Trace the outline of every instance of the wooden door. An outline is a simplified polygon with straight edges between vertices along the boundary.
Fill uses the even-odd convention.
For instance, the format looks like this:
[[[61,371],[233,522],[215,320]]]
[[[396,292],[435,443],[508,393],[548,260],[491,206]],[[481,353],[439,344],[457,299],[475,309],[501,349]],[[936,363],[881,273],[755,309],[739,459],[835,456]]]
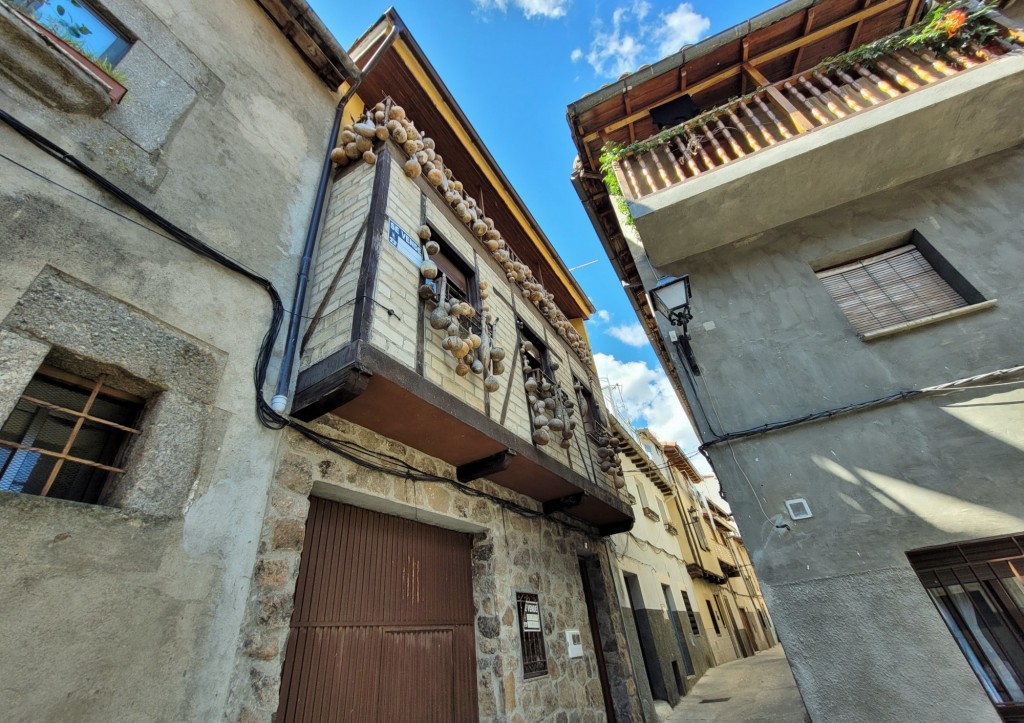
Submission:
[[[445,723],[477,720],[474,614],[469,536],[407,520],[312,497],[284,668],[278,714],[278,722],[355,721],[390,723]]]

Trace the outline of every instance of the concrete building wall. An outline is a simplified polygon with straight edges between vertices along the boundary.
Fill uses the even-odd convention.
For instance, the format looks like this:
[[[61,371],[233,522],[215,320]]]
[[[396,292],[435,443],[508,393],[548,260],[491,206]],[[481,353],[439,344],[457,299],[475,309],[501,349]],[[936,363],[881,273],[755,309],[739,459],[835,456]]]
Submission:
[[[230,680],[279,434],[261,428],[255,419],[252,364],[271,315],[265,290],[170,241],[113,199],[5,127],[0,127],[4,154],[39,176],[0,160],[0,345],[0,410],[4,419],[43,359],[86,376],[103,372],[148,398],[142,422],[144,433],[128,452],[132,493],[108,508],[0,492],[0,542],[6,551],[0,579],[5,616],[0,626],[5,717],[11,720],[218,720],[225,714]],[[4,110],[60,144],[178,225],[272,280],[288,299],[336,98],[322,85],[255,2],[236,0],[215,3],[108,0],[104,5],[137,39],[119,67],[129,91],[120,105],[73,113],[11,80],[28,69],[5,59],[0,84]],[[19,45],[17,58],[35,58]]]
[[[946,719],[997,720],[994,710],[906,560],[907,549],[1020,531],[1024,525],[1024,503],[1016,492],[1024,449],[1024,396],[1017,376],[1000,385],[919,397],[860,412],[713,447],[712,452],[812,718],[852,720]],[[686,261],[694,290],[693,346],[718,413],[712,423],[718,432],[734,431],[1021,364],[1018,330],[1024,311],[1018,271],[1024,264],[1024,238],[1019,221],[1024,151],[1018,147],[887,192],[861,199]],[[817,279],[811,265],[916,229],[987,299],[998,299],[997,307],[869,342],[861,341]],[[785,499],[805,497],[815,517],[795,523],[785,515]]]

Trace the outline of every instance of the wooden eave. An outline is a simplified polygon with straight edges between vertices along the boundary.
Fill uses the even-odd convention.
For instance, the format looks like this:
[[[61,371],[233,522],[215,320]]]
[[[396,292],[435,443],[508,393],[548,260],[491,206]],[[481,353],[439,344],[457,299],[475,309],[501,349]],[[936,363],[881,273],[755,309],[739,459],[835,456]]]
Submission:
[[[766,84],[780,81],[815,66],[822,60],[895,32],[917,20],[922,8],[921,0],[821,0],[811,3],[801,0],[792,0],[764,14],[770,22],[756,18],[703,41],[577,101],[568,107],[568,122],[585,168],[597,173],[603,145],[609,141],[624,145],[653,136],[659,131],[650,116],[650,110],[688,94],[702,110],[708,110]]]
[[[701,482],[703,478],[701,475],[678,446],[672,443],[663,445],[663,450],[670,464],[685,475],[688,480],[695,483]]]
[[[637,441],[622,425],[616,417],[610,417],[613,430],[625,443],[621,451],[632,463],[642,473],[653,483],[662,494],[666,495],[674,493],[671,483],[654,462],[650,459]]]
[[[368,106],[388,97],[403,107],[419,129],[435,140],[437,151],[468,193],[478,201],[520,259],[529,265],[537,278],[553,295],[557,304],[569,319],[586,319],[595,311],[593,306],[566,266],[465,115],[394,9],[387,12],[381,22],[388,22],[399,30],[399,36],[384,53],[375,67],[364,75],[358,93]],[[362,56],[372,55],[380,41],[354,46],[353,51]],[[369,33],[359,40],[365,42]]]
[[[358,69],[344,50],[305,0],[255,0],[289,40],[306,62],[332,91],[337,91],[342,83],[353,80],[359,73]]]
[[[585,204],[617,275],[628,285],[626,291],[661,363],[668,369],[673,368],[671,357],[660,335],[628,242],[624,237],[600,169],[600,158],[605,142],[627,143],[648,138],[658,131],[650,116],[650,110],[690,92],[701,108],[711,108],[759,87],[743,69],[744,63],[770,82],[784,79],[827,58],[889,34],[918,20],[924,6],[919,0],[789,0],[763,14],[646,67],[569,105],[567,118],[580,161],[573,174],[581,200]],[[695,420],[677,375],[668,376],[689,418]]]

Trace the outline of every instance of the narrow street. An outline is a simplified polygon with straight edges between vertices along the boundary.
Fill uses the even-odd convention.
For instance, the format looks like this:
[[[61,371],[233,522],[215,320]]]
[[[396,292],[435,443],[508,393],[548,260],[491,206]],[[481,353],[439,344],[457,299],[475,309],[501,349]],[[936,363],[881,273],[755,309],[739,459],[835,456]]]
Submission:
[[[780,723],[803,723],[810,720],[797,689],[782,647],[778,646],[749,658],[739,659],[709,670],[666,719],[666,723],[700,722],[743,723],[765,722]]]

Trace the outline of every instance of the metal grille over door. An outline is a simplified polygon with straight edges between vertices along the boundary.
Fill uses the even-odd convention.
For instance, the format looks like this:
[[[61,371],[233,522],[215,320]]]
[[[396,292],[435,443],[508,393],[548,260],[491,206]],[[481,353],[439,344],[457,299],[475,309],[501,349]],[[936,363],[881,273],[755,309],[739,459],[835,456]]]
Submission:
[[[477,720],[474,620],[469,536],[407,520],[312,497],[282,682],[278,722],[340,721],[442,723]]]

